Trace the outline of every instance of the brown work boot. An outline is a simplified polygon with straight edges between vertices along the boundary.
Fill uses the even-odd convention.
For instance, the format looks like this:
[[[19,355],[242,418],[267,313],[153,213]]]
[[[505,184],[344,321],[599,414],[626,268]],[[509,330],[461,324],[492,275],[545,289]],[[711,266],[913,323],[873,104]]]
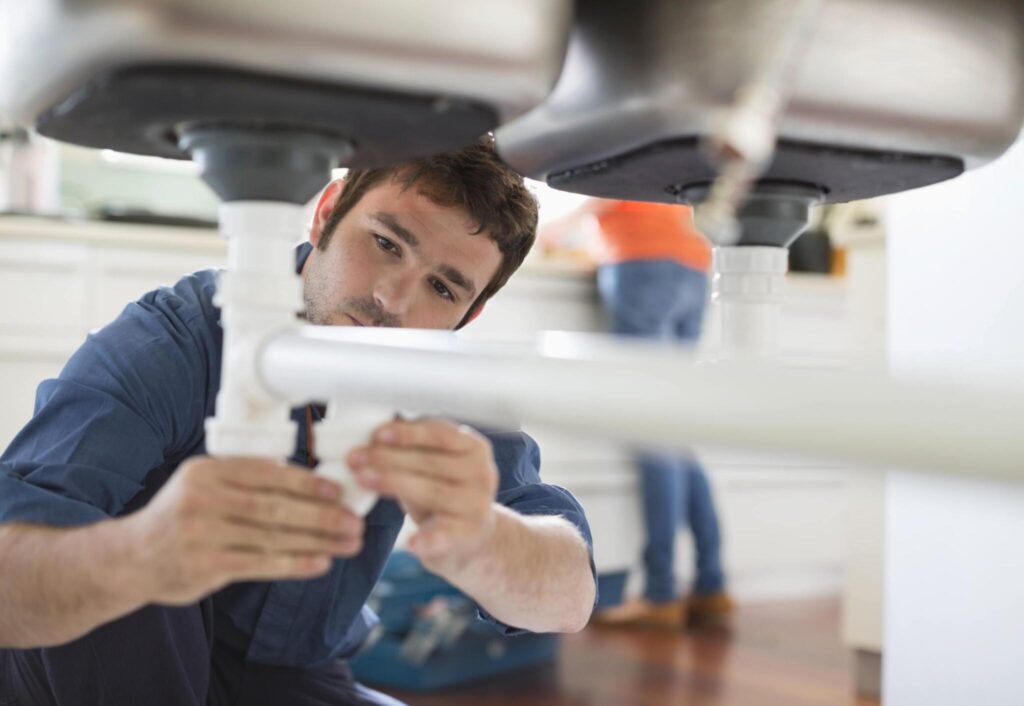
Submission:
[[[643,598],[635,598],[596,613],[592,621],[593,624],[608,627],[629,627],[644,628],[681,629],[686,623],[686,604],[679,600],[662,603],[655,603]]]
[[[709,594],[691,594],[686,600],[686,607],[687,625],[691,627],[717,629],[730,627],[731,616],[735,610],[735,604],[726,591],[720,591]]]

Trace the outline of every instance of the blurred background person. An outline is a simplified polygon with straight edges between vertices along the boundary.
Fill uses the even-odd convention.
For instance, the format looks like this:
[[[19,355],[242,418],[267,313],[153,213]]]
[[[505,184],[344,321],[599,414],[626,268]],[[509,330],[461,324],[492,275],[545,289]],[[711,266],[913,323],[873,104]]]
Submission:
[[[700,336],[706,301],[711,252],[710,242],[694,227],[692,210],[686,206],[594,199],[590,199],[575,210],[543,227],[539,242],[548,255],[563,251],[596,266],[598,289],[608,317],[612,334],[695,346]],[[644,553],[645,585],[643,595],[599,612],[593,621],[606,625],[671,627],[727,624],[734,605],[727,592],[721,561],[721,535],[711,490],[703,469],[695,458],[645,452],[637,457],[641,478],[646,543]],[[688,527],[693,534],[696,552],[696,572],[691,594],[681,598],[675,574],[675,537],[680,524]]]

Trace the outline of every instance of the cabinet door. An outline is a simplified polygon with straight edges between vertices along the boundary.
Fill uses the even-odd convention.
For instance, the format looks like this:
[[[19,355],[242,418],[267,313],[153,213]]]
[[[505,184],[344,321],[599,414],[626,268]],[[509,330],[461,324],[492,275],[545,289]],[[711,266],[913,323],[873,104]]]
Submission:
[[[226,258],[223,243],[213,239],[209,247],[183,249],[155,248],[143,242],[134,243],[128,238],[115,245],[90,241],[51,240],[21,236],[0,241],[0,384],[4,391],[0,414],[0,448],[4,448],[32,415],[37,385],[43,380],[57,375],[67,359],[83,341],[87,332],[113,320],[130,301],[159,286],[173,284],[184,274],[208,267],[222,266]]]
[[[212,267],[223,267],[226,260],[226,252],[222,249],[205,252],[183,252],[171,250],[112,248],[96,248],[91,277],[94,295],[88,315],[90,328],[101,326],[114,319],[122,310],[126,304],[137,299],[145,293],[162,286],[171,286],[185,274]]]
[[[30,338],[36,340],[79,336],[85,325],[88,295],[88,283],[84,265],[88,258],[88,247],[83,245],[18,238],[0,241],[0,342]]]
[[[3,403],[0,407],[0,448],[4,448],[30,417],[33,409],[36,388],[41,380],[58,374],[66,359],[80,342],[86,328],[88,285],[83,264],[88,260],[88,248],[80,244],[41,241],[34,238],[11,238],[0,242],[0,381],[3,391]]]

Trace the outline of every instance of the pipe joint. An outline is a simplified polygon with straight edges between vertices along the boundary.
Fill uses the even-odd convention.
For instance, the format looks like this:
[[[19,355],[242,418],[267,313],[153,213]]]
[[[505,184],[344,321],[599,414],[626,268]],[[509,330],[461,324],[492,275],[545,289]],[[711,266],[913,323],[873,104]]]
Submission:
[[[359,485],[344,459],[354,448],[368,443],[375,428],[393,419],[395,414],[393,409],[364,403],[345,403],[333,399],[329,404],[326,419],[315,427],[314,434],[317,455],[321,460],[317,467],[317,474],[332,480],[342,487],[342,503],[358,516],[366,516],[379,500],[378,494]]]

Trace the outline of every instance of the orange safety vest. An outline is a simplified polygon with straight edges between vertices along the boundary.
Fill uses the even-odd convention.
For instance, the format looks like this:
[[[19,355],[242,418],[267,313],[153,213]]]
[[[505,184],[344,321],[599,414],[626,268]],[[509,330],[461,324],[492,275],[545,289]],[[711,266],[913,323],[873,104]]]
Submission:
[[[711,244],[694,226],[692,209],[687,206],[640,202],[619,201],[597,214],[601,235],[601,243],[596,254],[599,264],[616,264],[624,261],[639,260],[671,259],[686,267],[704,272],[709,269],[711,261]]]

